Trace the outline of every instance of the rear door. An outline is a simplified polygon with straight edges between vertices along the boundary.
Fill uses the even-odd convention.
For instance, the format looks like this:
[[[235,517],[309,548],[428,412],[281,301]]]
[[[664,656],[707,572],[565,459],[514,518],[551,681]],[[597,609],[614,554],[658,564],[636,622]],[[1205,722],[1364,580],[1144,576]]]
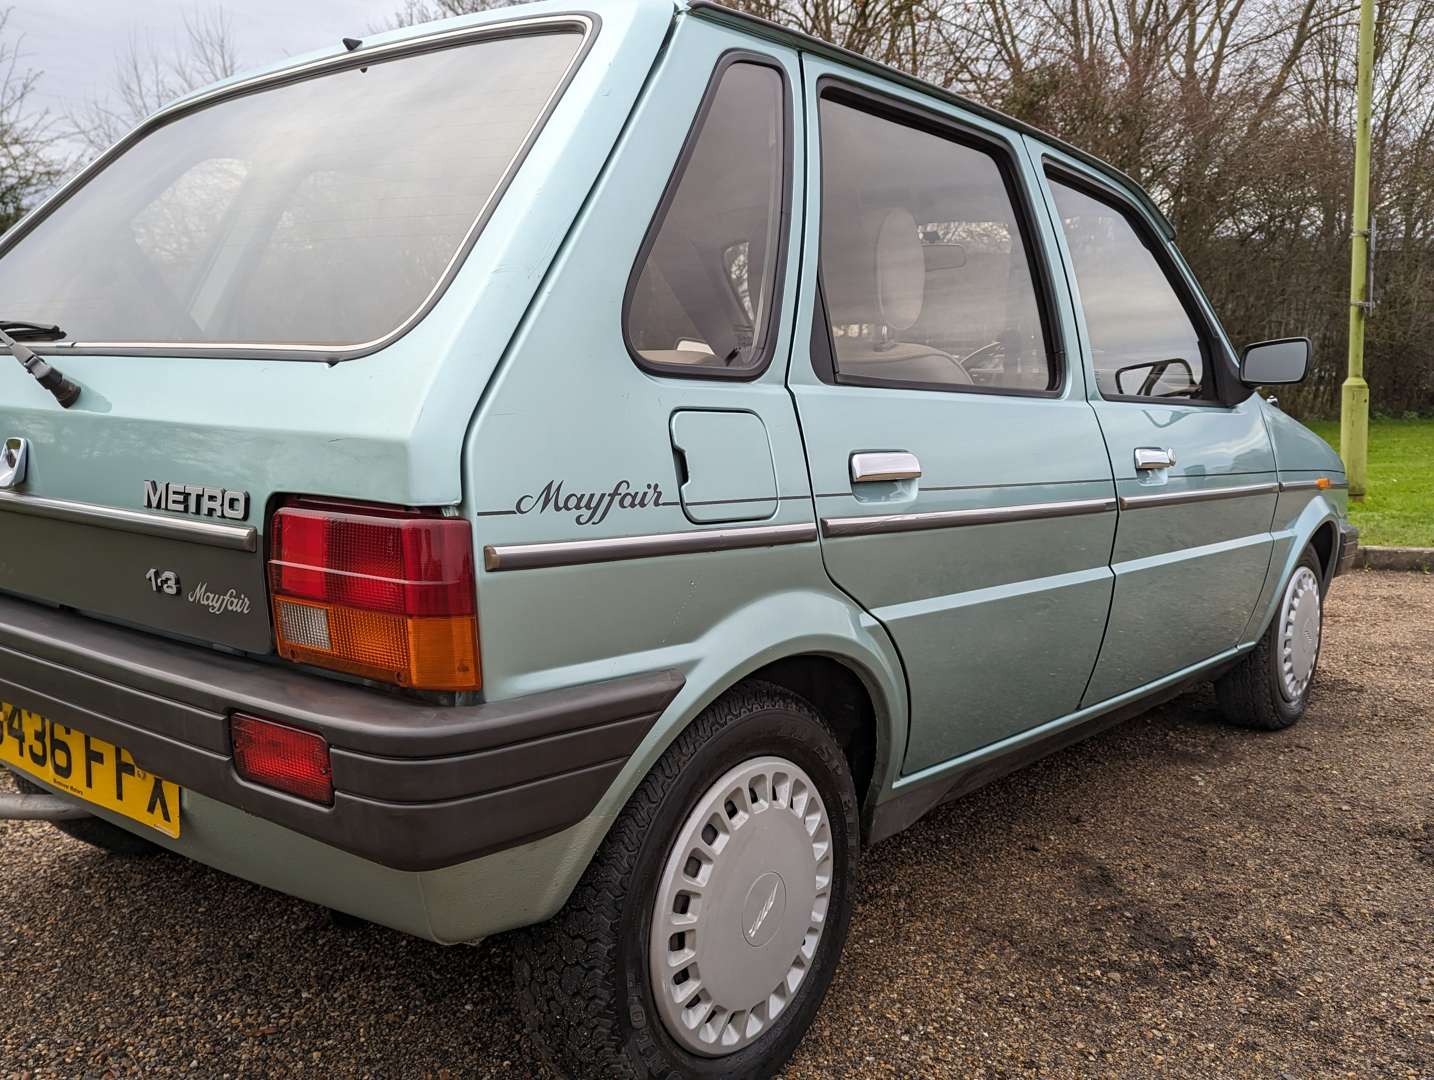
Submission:
[[[1261,590],[1272,553],[1271,524],[1277,489],[1273,452],[1257,403],[1236,385],[1230,351],[1175,251],[1133,202],[1070,162],[1047,159],[1047,181],[1053,215],[1059,223],[1072,291],[1081,314],[1082,346],[1091,386],[1091,401],[1108,445],[1121,507],[1112,561],[1116,589],[1104,645],[1084,703],[1096,704],[1216,656],[1236,645]]]
[[[973,118],[943,115],[912,98],[806,58],[810,173],[806,246],[801,319],[789,380],[799,411],[830,575],[885,626],[901,651],[911,689],[907,773],[954,758],[1074,711],[1091,674],[1109,606],[1115,507],[1109,463],[1079,368],[1065,363],[1062,346],[1073,330],[1057,309],[1043,260],[1054,242],[1043,216],[1029,213],[1034,182],[1011,135]]]

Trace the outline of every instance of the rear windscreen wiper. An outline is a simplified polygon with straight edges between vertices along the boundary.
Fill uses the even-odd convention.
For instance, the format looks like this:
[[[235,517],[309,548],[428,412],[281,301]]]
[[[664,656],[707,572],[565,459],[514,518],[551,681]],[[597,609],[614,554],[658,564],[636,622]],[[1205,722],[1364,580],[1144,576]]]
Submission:
[[[81,388],[15,338],[11,333],[34,338],[52,338],[65,336],[58,327],[13,320],[0,320],[0,345],[5,346],[35,379],[50,392],[62,407],[70,408],[80,396]]]
[[[24,340],[58,340],[67,337],[66,333],[58,325],[44,324],[20,320],[0,320],[0,331],[9,334],[12,338]]]

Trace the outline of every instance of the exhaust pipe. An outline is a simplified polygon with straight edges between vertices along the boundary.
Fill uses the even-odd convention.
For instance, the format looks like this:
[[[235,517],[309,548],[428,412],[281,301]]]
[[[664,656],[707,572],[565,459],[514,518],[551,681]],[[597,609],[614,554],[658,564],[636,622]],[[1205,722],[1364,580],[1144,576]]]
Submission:
[[[36,820],[53,822],[82,819],[91,816],[87,810],[57,796],[46,794],[0,792],[0,820]]]

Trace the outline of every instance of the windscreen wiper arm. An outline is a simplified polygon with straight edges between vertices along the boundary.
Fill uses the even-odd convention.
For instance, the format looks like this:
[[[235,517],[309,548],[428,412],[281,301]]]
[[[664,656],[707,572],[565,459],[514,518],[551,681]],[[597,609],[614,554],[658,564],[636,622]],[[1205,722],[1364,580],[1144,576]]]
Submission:
[[[10,330],[25,336],[47,338],[56,336],[63,337],[63,332],[57,327],[14,320],[0,320],[0,344],[6,347],[29,373],[65,408],[72,406],[81,394],[81,387],[63,375],[59,369],[51,365],[11,335]]]

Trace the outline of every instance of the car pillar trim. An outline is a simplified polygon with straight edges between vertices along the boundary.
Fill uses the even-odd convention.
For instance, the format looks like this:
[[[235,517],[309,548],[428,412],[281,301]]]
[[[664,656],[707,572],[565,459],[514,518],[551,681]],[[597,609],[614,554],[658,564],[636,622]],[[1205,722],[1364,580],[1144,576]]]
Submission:
[[[91,525],[120,531],[184,541],[252,553],[258,549],[258,536],[256,527],[164,517],[136,510],[0,492],[0,511]]]
[[[749,548],[767,547],[816,541],[817,531],[815,524],[805,522],[786,525],[690,530],[681,532],[595,539],[484,546],[484,570],[501,571],[555,567],[673,555],[702,553]]]
[[[821,524],[823,537],[834,538],[1004,523],[1102,513],[1114,511],[1117,504],[1114,498],[1091,499],[1016,505],[996,508],[980,508],[874,516],[823,518]]]
[[[1280,489],[1279,483],[1266,483],[1132,496],[1122,496],[1119,501],[1121,510],[1131,510],[1157,506],[1168,506],[1263,495],[1277,493]]]

